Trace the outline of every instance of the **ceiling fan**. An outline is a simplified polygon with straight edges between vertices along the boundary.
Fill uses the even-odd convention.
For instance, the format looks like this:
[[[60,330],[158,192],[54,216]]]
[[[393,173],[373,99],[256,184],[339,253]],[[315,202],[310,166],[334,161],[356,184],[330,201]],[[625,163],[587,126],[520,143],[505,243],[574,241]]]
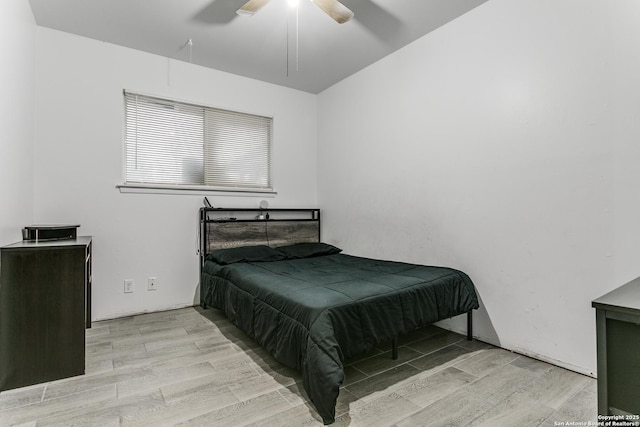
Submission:
[[[354,14],[352,11],[337,0],[310,0],[319,7],[333,19],[340,24],[347,22],[353,18]],[[262,7],[267,4],[270,0],[249,0],[240,8],[235,12],[240,15],[253,16]]]

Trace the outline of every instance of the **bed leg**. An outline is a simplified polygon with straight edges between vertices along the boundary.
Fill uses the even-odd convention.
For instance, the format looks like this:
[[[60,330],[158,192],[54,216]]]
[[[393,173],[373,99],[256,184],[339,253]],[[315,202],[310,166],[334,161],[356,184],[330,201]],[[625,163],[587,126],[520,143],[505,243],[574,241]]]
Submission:
[[[392,358],[393,360],[397,360],[398,356],[398,337],[396,336],[395,335],[392,339]]]
[[[201,301],[200,304],[201,308],[206,310],[207,308],[207,306],[205,302],[203,301]]]
[[[472,314],[472,310],[467,311],[467,340],[472,341],[473,339],[473,329]]]

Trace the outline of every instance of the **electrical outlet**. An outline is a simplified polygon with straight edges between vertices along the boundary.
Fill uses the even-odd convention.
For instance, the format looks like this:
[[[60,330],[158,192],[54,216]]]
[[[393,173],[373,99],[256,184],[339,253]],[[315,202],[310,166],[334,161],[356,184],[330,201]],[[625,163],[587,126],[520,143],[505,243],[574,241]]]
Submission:
[[[132,293],[134,290],[134,280],[132,279],[125,279],[124,282],[124,293]]]
[[[149,291],[153,291],[157,290],[157,277],[149,277],[148,280],[148,289]]]

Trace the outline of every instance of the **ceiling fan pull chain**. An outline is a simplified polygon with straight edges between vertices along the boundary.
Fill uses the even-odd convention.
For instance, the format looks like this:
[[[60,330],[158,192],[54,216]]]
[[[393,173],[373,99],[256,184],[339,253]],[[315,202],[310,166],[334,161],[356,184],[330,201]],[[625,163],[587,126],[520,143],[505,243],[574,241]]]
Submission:
[[[289,75],[289,11],[287,8],[286,25],[286,77],[290,76]]]
[[[295,38],[296,36],[295,45],[295,50],[296,72],[300,71],[299,70],[299,7],[297,4],[294,6],[295,10]],[[286,37],[286,76],[289,77],[289,64],[290,60],[289,56],[290,46],[290,11],[291,7],[287,9],[286,30],[287,30]]]

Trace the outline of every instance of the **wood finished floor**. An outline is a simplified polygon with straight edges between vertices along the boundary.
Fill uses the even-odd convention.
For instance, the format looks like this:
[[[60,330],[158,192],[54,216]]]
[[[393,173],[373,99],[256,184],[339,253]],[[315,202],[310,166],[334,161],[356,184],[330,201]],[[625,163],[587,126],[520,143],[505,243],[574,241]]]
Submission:
[[[87,330],[86,375],[0,393],[0,426],[7,426],[246,426],[319,426],[323,423],[307,400],[299,374],[278,364],[263,350],[230,323],[220,311],[196,307],[93,323],[93,329]],[[401,340],[398,360],[392,361],[388,349],[378,349],[350,363],[346,369],[347,378],[338,399],[336,426],[552,426],[558,421],[596,421],[596,380],[476,341],[470,342],[459,335],[431,326],[416,332]]]

